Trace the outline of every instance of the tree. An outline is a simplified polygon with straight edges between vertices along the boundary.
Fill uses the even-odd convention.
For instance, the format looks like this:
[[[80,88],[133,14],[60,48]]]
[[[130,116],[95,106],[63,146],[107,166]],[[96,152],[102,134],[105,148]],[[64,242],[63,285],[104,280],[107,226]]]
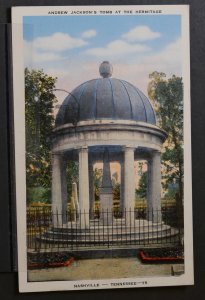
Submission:
[[[35,187],[39,187],[50,188],[51,182],[51,167],[50,144],[50,135],[54,126],[54,120],[53,107],[57,100],[52,90],[55,88],[56,79],[44,73],[43,70],[30,70],[26,68],[25,71],[25,111],[26,133],[26,160],[27,186],[28,188]]]
[[[166,187],[170,184],[178,184],[178,190],[175,196],[178,204],[182,205],[183,197],[183,87],[182,78],[178,77],[174,75],[170,78],[166,80],[166,75],[155,71],[151,74],[149,76],[151,80],[148,86],[148,93],[150,98],[153,102],[156,112],[158,119],[159,126],[167,132],[168,136],[167,140],[165,144],[164,149],[162,156],[162,162],[164,166],[165,171],[163,176],[165,180],[164,186]]]
[[[137,196],[140,198],[146,198],[147,194],[147,172],[143,172],[141,177],[140,177],[138,189],[136,191]]]

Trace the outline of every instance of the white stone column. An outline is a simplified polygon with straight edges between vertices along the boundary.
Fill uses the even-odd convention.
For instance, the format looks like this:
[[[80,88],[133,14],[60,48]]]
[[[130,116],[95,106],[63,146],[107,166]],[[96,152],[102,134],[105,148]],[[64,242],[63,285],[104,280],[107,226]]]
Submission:
[[[152,193],[151,182],[152,178],[151,177],[152,159],[150,157],[147,161],[147,196],[146,194],[147,202],[147,220],[152,220],[152,195],[151,191]]]
[[[88,149],[87,147],[83,147],[79,149],[79,200],[80,218],[81,228],[85,228],[85,227],[89,226],[89,180],[88,161]]]
[[[66,181],[65,166],[62,160],[61,154],[55,154],[55,152],[52,156],[52,204],[53,222],[53,226],[55,227],[62,226],[63,222],[65,222],[65,214],[67,203],[67,190]]]
[[[65,161],[62,156],[61,161],[61,187],[62,211],[62,222],[63,224],[67,223],[68,220],[66,219],[67,205],[68,200],[67,187],[66,169],[66,161]]]
[[[134,222],[134,216],[135,196],[135,182],[134,161],[134,152],[135,148],[126,146],[125,148],[124,146],[124,207],[126,211],[126,223],[129,227],[130,224],[132,226]]]
[[[161,222],[162,218],[161,217],[161,153],[158,151],[153,151],[152,156],[148,163],[148,215],[148,220],[155,222],[153,223]]]
[[[95,202],[94,195],[94,180],[93,175],[94,177],[93,172],[93,163],[91,159],[89,162],[89,190],[90,206],[90,216],[92,220],[94,217],[94,200]]]
[[[122,217],[124,217],[124,204],[125,206],[124,199],[124,183],[125,185],[124,178],[125,178],[124,173],[124,157],[123,160],[120,161],[121,173],[121,177],[120,192],[120,210],[122,213]]]

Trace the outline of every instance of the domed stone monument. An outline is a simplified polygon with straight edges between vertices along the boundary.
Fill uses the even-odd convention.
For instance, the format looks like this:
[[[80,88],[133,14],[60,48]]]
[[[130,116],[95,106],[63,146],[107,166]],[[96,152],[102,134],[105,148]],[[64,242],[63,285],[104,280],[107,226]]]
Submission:
[[[101,78],[93,79],[85,82],[78,86],[66,97],[57,114],[53,132],[52,149],[52,197],[53,227],[57,229],[61,223],[66,228],[73,226],[66,217],[67,203],[66,162],[70,160],[79,161],[79,180],[78,187],[79,209],[79,217],[76,221],[75,228],[83,230],[90,229],[96,224],[93,218],[94,201],[93,184],[93,165],[97,162],[103,162],[103,178],[100,193],[100,217],[97,221],[99,226],[103,226],[108,230],[111,225],[117,228],[119,221],[126,233],[126,226],[134,230],[136,235],[136,228],[140,228],[141,220],[137,219],[135,213],[135,184],[134,163],[138,160],[147,160],[148,166],[147,221],[147,227],[151,223],[156,225],[159,230],[167,230],[168,226],[162,225],[161,206],[161,164],[160,159],[161,147],[167,136],[165,132],[156,125],[156,118],[154,110],[149,100],[138,88],[126,81],[112,77],[113,67],[108,61],[104,61],[99,68]],[[112,190],[110,174],[110,162],[119,162],[121,175],[120,206],[122,212],[120,220],[112,215]],[[147,233],[142,233],[145,237]]]

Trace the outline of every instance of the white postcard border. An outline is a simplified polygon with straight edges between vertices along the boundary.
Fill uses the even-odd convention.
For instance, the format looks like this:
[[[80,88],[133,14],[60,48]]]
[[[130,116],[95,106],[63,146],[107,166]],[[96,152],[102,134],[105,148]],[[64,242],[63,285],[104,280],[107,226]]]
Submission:
[[[14,127],[15,149],[16,187],[17,215],[18,262],[19,276],[19,288],[20,292],[34,292],[49,291],[99,289],[134,287],[189,285],[194,284],[193,273],[193,253],[192,220],[192,194],[191,189],[192,185],[191,172],[191,118],[190,95],[190,60],[189,37],[189,5],[150,5],[148,6],[90,6],[44,7],[16,7],[12,8],[12,36],[13,58],[13,72],[14,110]],[[183,59],[182,57],[183,67],[184,93],[184,124],[184,160],[185,164],[184,168],[185,172],[184,181],[184,198],[186,198],[186,203],[184,203],[184,214],[185,230],[184,234],[185,256],[185,274],[178,277],[155,277],[102,280],[59,281],[45,282],[27,282],[27,275],[26,242],[26,200],[26,191],[25,168],[25,124],[24,77],[23,48],[23,16],[33,16],[48,15],[48,11],[74,11],[72,10],[85,11],[101,11],[110,10],[114,11],[119,10],[136,10],[140,11],[151,10],[161,10],[163,15],[180,14],[182,17]],[[121,283],[125,284],[121,286],[113,285],[113,283]],[[122,15],[130,15],[123,12]],[[157,13],[148,13],[152,15]]]

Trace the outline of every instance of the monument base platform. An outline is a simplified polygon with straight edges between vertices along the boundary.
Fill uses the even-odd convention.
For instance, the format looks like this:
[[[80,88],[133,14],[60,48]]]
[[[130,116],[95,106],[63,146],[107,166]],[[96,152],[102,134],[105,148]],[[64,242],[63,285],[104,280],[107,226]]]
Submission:
[[[180,243],[180,239],[179,230],[163,223],[155,223],[143,219],[135,220],[133,225],[126,224],[124,219],[116,219],[109,225],[103,224],[101,220],[91,220],[87,227],[83,228],[81,227],[79,222],[69,222],[60,227],[52,227],[38,237],[38,242],[53,246],[55,246],[62,248],[68,248],[72,249],[79,248],[104,248],[131,247],[151,245],[175,245]]]

